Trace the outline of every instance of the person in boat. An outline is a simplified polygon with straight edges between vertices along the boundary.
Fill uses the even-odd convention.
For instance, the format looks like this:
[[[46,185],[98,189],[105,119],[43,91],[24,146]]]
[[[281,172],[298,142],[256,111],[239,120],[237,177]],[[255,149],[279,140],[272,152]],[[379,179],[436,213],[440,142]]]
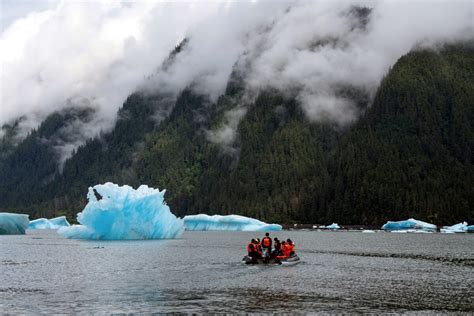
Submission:
[[[295,255],[295,247],[294,243],[291,239],[287,239],[287,243],[289,248],[289,256],[291,256]]]
[[[272,257],[274,257],[274,258],[278,256],[279,255],[280,255],[281,248],[281,244],[278,238],[276,236],[274,239],[274,249],[272,253]]]
[[[275,258],[280,259],[285,259],[289,257],[289,248],[286,241],[283,240],[281,243],[281,253]]]
[[[268,258],[271,256],[272,252],[272,240],[269,236],[269,235],[268,231],[265,235],[266,236],[262,238],[262,243],[263,253],[264,257]]]
[[[257,260],[259,258],[259,254],[257,248],[256,240],[254,239],[252,239],[250,243],[249,243],[247,247],[248,251],[248,256],[252,258],[253,260]]]
[[[258,252],[260,257],[262,257],[262,248],[261,243],[259,238],[257,238],[256,241],[256,247],[258,248],[256,248]]]

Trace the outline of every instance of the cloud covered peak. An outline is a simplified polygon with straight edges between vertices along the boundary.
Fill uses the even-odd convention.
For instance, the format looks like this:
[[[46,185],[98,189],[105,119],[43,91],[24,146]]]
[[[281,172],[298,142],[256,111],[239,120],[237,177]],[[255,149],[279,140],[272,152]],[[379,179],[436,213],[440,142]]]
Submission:
[[[32,12],[18,19],[3,30],[0,36],[1,93],[0,98],[0,126],[21,117],[24,131],[36,126],[50,114],[69,107],[80,107],[84,104],[95,109],[97,118],[83,125],[87,136],[111,128],[115,122],[117,110],[131,93],[139,89],[150,89],[175,95],[189,87],[215,100],[224,91],[231,72],[237,68],[243,76],[247,92],[256,92],[271,87],[295,96],[311,120],[331,119],[341,123],[350,122],[357,114],[357,109],[350,99],[340,94],[341,89],[355,88],[370,94],[374,92],[381,79],[400,56],[417,46],[432,46],[439,43],[473,38],[472,20],[473,8],[470,1],[337,1],[264,1],[242,2],[223,1],[195,2],[170,2],[150,1],[126,2],[106,1],[82,2],[60,1],[44,10]],[[185,37],[188,41],[167,67],[161,67],[169,54]]]

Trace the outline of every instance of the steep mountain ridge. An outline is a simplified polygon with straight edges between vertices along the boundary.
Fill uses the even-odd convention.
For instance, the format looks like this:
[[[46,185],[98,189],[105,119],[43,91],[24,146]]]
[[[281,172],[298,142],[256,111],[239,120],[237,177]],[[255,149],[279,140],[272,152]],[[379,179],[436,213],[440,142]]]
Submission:
[[[463,220],[473,220],[474,146],[474,56],[472,43],[444,47],[440,52],[424,50],[412,52],[400,58],[381,83],[371,106],[366,108],[367,98],[348,88],[340,90],[357,101],[362,114],[356,123],[343,127],[329,121],[314,122],[309,120],[295,99],[272,89],[263,90],[253,102],[241,98],[243,86],[236,75],[230,79],[225,95],[214,103],[190,90],[185,90],[173,101],[160,94],[135,93],[125,102],[113,131],[91,140],[79,148],[64,164],[63,173],[52,172],[54,161],[52,154],[45,155],[31,143],[37,136],[28,136],[9,156],[9,165],[0,165],[0,209],[29,212],[34,216],[50,216],[63,210],[71,217],[84,206],[87,186],[108,181],[136,186],[143,183],[167,190],[166,198],[173,211],[180,215],[204,212],[223,214],[235,213],[278,222],[325,222],[336,221],[346,224],[379,224],[386,220],[414,216],[440,224]],[[224,125],[228,111],[237,108],[246,111],[236,126],[235,139],[224,147],[209,136]],[[33,155],[36,164],[21,164],[21,157]],[[31,171],[42,175],[30,178]]]

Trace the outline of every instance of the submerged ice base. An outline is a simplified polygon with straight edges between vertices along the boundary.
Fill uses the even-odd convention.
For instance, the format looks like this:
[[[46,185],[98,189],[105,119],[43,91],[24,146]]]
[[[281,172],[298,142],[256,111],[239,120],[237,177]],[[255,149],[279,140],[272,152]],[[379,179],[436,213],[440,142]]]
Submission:
[[[184,221],[172,214],[169,207],[165,204],[164,199],[165,190],[162,191],[143,185],[136,190],[129,186],[121,186],[111,183],[107,183],[89,188],[88,197],[89,202],[81,213],[77,215],[78,222],[82,225],[75,225],[59,228],[58,233],[68,238],[79,239],[129,240],[134,239],[161,239],[176,238],[180,236],[184,230]]]
[[[25,234],[25,231],[29,223],[29,215],[24,214],[8,213],[0,213],[0,235],[5,234]]]
[[[437,227],[436,225],[428,223],[411,218],[410,219],[401,221],[389,221],[385,224],[382,227],[383,230],[390,231],[398,231],[413,230],[436,231]]]
[[[212,216],[204,214],[197,215],[193,215],[185,216],[184,219],[185,229],[189,231],[278,231],[282,230],[282,226],[277,224],[268,224],[256,219],[238,215],[225,215],[227,216],[215,215]]]
[[[42,218],[30,221],[28,228],[33,230],[36,229],[58,229],[62,227],[69,227],[70,225],[65,216],[62,216],[50,219]]]

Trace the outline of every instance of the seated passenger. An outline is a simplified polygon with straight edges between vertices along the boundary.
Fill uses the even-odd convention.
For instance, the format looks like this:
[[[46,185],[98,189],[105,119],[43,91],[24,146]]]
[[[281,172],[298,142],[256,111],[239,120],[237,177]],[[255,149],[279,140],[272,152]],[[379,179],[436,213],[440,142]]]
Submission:
[[[259,238],[257,238],[256,241],[256,247],[258,248],[256,248],[258,252],[260,257],[262,257],[262,250],[261,243]]]
[[[280,255],[275,258],[280,259],[285,259],[289,257],[290,253],[290,247],[286,241],[282,241],[281,246],[281,255]]]
[[[249,243],[247,248],[248,250],[248,256],[254,259],[257,259],[259,257],[256,245],[256,240],[254,239],[252,239],[250,243]]]
[[[281,255],[281,244],[278,238],[276,236],[274,239],[274,249],[272,253],[272,257],[274,258],[280,255]]]
[[[295,255],[295,247],[294,243],[291,239],[287,239],[287,243],[289,248],[289,256],[291,256]]]

